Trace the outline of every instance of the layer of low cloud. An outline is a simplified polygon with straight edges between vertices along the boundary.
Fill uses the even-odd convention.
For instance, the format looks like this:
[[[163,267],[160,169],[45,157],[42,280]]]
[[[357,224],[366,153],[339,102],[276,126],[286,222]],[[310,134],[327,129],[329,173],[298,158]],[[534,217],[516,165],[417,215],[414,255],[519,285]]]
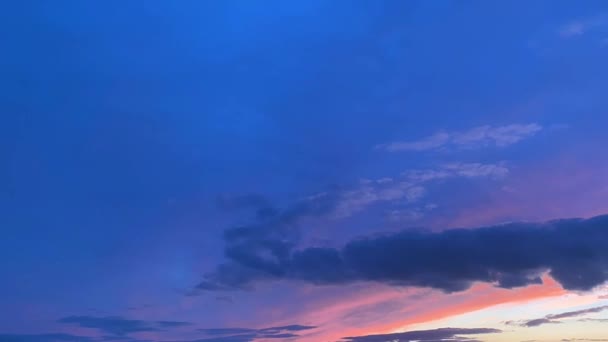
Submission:
[[[88,337],[67,334],[53,333],[47,334],[0,334],[0,341],[5,342],[73,342],[86,342],[93,341],[93,339]]]
[[[462,335],[475,335],[500,333],[501,331],[496,329],[480,328],[441,328],[439,329],[413,331],[400,333],[386,334],[371,335],[351,337],[346,337],[342,340],[350,342],[407,342],[411,341],[428,342],[440,341],[445,342],[474,342],[475,340]]]
[[[117,316],[107,316],[103,317],[89,316],[68,316],[58,320],[59,323],[75,325],[80,327],[96,329],[103,333],[119,336],[142,332],[161,331],[168,329],[189,326],[193,324],[189,322],[173,321],[148,321],[129,319]]]
[[[178,321],[151,321],[135,320],[117,317],[71,316],[60,319],[59,323],[73,324],[80,327],[96,329],[105,336],[92,337],[58,333],[34,334],[0,334],[0,341],[5,342],[105,342],[112,341],[135,342],[149,342],[130,335],[145,332],[166,332],[171,329],[192,327],[193,323]],[[186,341],[170,341],[175,342],[250,342],[262,340],[275,339],[280,340],[297,338],[300,333],[317,328],[313,326],[294,324],[292,325],[276,326],[258,329],[244,328],[219,328],[197,329],[186,329],[191,333],[200,335],[198,339]]]
[[[293,325],[279,326],[259,329],[241,328],[222,328],[198,329],[197,331],[203,334],[204,336],[195,340],[181,341],[170,341],[173,342],[251,342],[261,340],[276,340],[294,339],[298,337],[300,332],[317,328],[315,326],[297,325]]]
[[[504,147],[514,144],[520,141],[533,136],[542,130],[542,126],[534,123],[529,124],[514,124],[502,126],[491,126],[487,125],[475,127],[466,131],[456,132],[449,132],[441,131],[422,139],[413,141],[398,141],[380,145],[376,147],[390,152],[407,151],[427,151],[451,149],[471,149],[489,146]]]
[[[48,333],[44,334],[0,334],[0,341],[5,342],[108,342],[112,341],[131,342],[152,342],[148,340],[135,339],[127,337],[109,336],[93,337],[59,333]]]
[[[300,215],[323,212],[328,208],[320,202],[306,206],[302,205],[277,214],[272,222],[230,229],[225,232],[225,253],[227,261],[208,274],[198,286],[198,290],[234,290],[251,288],[259,281],[295,280],[318,284],[340,284],[364,281],[373,281],[399,286],[426,287],[451,292],[466,290],[475,282],[487,282],[503,288],[512,288],[541,283],[541,275],[546,271],[567,290],[589,290],[608,281],[608,215],[587,219],[567,219],[541,223],[516,223],[472,229],[456,229],[439,232],[408,230],[392,234],[356,239],[339,248],[326,248],[316,247],[297,249],[289,239],[290,225],[298,222]]]

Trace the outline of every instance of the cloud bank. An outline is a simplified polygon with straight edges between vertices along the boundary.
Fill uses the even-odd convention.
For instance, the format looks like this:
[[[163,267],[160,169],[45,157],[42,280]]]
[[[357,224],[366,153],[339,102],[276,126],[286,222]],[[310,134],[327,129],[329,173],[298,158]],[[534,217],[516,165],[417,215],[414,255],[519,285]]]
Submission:
[[[541,275],[546,271],[567,290],[589,290],[608,281],[608,215],[587,219],[566,219],[540,223],[515,223],[471,229],[456,229],[439,232],[409,230],[380,236],[376,235],[351,241],[341,248],[327,248],[315,247],[296,249],[288,238],[289,226],[298,220],[299,215],[323,211],[325,207],[318,203],[312,207],[300,206],[280,213],[269,223],[228,229],[225,233],[225,254],[228,260],[206,275],[197,290],[229,290],[246,289],[261,281],[296,280],[316,284],[340,284],[364,281],[380,282],[397,286],[428,287],[447,292],[465,291],[475,282],[491,283],[498,287],[511,288],[541,283]]]

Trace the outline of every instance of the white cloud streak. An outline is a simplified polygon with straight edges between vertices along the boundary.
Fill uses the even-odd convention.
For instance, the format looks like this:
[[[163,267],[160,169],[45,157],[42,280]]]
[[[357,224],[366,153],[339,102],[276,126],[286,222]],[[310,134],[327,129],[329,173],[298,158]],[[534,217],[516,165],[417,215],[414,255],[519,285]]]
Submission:
[[[516,143],[522,140],[533,136],[542,130],[542,126],[534,123],[528,124],[514,124],[502,126],[491,126],[487,125],[475,127],[466,131],[456,132],[449,132],[441,131],[422,139],[414,141],[399,141],[376,146],[379,148],[390,152],[407,151],[432,151],[450,149],[472,149],[490,146],[505,147]]]
[[[420,202],[425,197],[427,192],[426,187],[429,183],[447,179],[462,178],[470,179],[475,178],[501,179],[508,175],[509,169],[502,163],[492,164],[470,163],[452,163],[441,165],[436,169],[411,170],[403,173],[398,179],[386,178],[375,180],[362,180],[359,185],[341,194],[339,203],[334,213],[335,218],[348,217],[378,202],[400,203],[401,208],[390,211],[391,219],[402,218],[419,219],[427,212],[435,209],[436,205],[426,205],[413,208],[402,208],[405,206]]]

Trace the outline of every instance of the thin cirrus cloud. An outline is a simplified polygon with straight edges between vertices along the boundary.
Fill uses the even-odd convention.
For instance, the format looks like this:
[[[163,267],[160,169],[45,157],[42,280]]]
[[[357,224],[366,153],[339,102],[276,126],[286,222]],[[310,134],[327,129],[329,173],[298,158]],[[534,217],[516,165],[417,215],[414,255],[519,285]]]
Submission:
[[[487,125],[475,127],[466,131],[456,132],[451,132],[441,131],[422,139],[413,141],[398,141],[379,145],[376,147],[390,152],[409,151],[435,151],[449,149],[471,149],[489,146],[504,147],[514,144],[520,141],[533,136],[544,128],[534,122],[529,124],[513,124],[502,126],[493,126]]]
[[[438,328],[440,329],[412,331],[399,333],[371,335],[350,337],[345,337],[343,341],[350,342],[369,342],[408,341],[431,342],[435,341],[450,342],[470,342],[477,341],[464,336],[462,335],[472,335],[493,334],[500,333],[502,330],[485,328]]]
[[[572,38],[605,28],[608,26],[608,14],[604,13],[586,18],[572,21],[565,25],[559,28],[558,33],[560,37],[565,38]]]
[[[227,261],[205,276],[196,289],[204,291],[251,289],[256,283],[265,281],[296,280],[319,285],[342,284],[369,281],[398,286],[434,288],[448,293],[467,290],[476,282],[489,283],[502,288],[513,288],[542,283],[541,277],[546,271],[566,290],[589,290],[608,281],[608,248],[608,215],[586,219],[566,219],[541,223],[516,223],[473,229],[456,229],[438,232],[413,230],[352,240],[341,248],[326,248],[314,247],[299,249],[282,234],[285,227],[280,225],[261,225],[228,229],[224,235]],[[292,223],[295,218],[293,210],[281,215]],[[300,214],[315,209],[301,207]],[[581,255],[580,250],[588,251]]]
[[[506,177],[510,172],[504,162],[494,163],[466,163],[454,162],[441,164],[434,168],[409,170],[396,177],[385,177],[377,179],[364,179],[352,186],[320,192],[302,199],[282,211],[272,206],[269,200],[260,195],[250,194],[231,196],[226,195],[218,197],[217,204],[219,208],[230,211],[252,209],[256,211],[256,218],[261,221],[274,221],[273,225],[279,225],[292,224],[303,216],[326,216],[334,218],[343,218],[351,216],[377,203],[386,202],[398,202],[402,205],[417,203],[426,195],[426,187],[433,182],[459,178],[469,179],[484,178],[498,180]],[[419,213],[433,209],[436,205],[427,203],[413,208],[399,208],[395,210],[405,212],[418,211]]]
[[[447,163],[431,169],[405,171],[399,178],[383,178],[376,180],[364,180],[358,186],[340,193],[333,216],[340,218],[350,216],[378,202],[392,202],[399,201],[403,204],[409,204],[417,202],[426,195],[426,187],[430,182],[458,178],[481,178],[500,179],[508,176],[509,170],[503,163],[492,163],[488,164],[478,163]],[[391,212],[415,212],[421,216],[424,212],[434,208],[433,203],[413,208],[400,208]]]

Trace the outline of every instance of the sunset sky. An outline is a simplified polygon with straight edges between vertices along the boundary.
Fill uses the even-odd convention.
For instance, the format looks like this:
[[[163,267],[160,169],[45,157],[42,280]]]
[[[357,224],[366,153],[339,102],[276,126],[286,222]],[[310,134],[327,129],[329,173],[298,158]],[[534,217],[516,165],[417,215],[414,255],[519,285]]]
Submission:
[[[608,9],[608,1],[600,0],[377,0],[19,0],[0,3],[0,342],[533,342],[608,341]]]

